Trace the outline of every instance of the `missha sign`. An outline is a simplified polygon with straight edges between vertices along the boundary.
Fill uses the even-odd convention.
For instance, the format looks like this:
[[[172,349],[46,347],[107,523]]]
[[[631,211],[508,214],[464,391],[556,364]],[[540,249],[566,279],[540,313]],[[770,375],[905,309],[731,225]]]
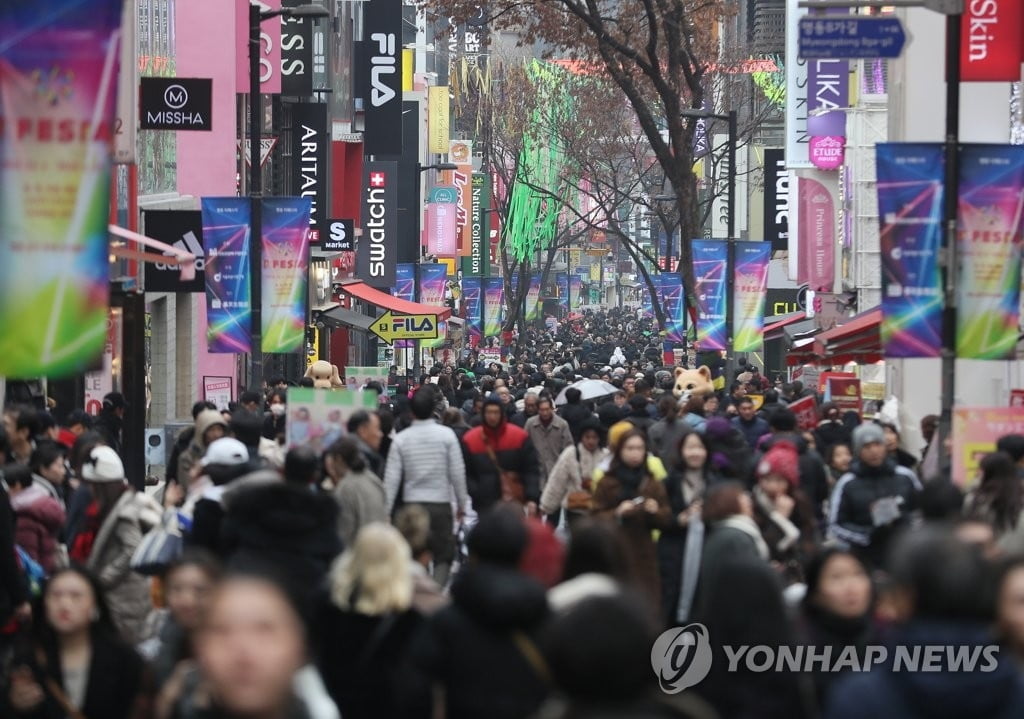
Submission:
[[[836,170],[843,164],[845,144],[845,137],[825,136],[823,137],[811,137],[809,145],[809,154],[812,164],[816,167],[823,170]]]
[[[395,285],[398,247],[397,238],[397,205],[398,171],[396,161],[374,161],[364,163],[362,214],[362,235],[358,241],[356,276],[371,286],[378,288],[389,288]]]
[[[212,130],[212,80],[196,78],[169,78],[145,77],[140,79],[140,130],[177,130],[208,131]]]
[[[1015,82],[1021,80],[1021,64],[1024,59],[1024,4],[1019,0],[966,0],[961,22],[961,81],[976,82],[998,81]]]

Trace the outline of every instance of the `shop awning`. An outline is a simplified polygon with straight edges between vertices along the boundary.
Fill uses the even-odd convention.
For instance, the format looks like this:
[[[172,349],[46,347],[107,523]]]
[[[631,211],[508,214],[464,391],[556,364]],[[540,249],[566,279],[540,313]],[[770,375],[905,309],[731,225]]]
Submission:
[[[880,331],[882,313],[880,308],[875,308],[856,315],[845,323],[823,333],[816,338],[825,359],[834,364],[843,364],[851,361],[867,363],[877,361],[882,358]]]
[[[419,314],[425,314],[434,315],[443,320],[448,318],[451,314],[451,309],[447,307],[428,305],[408,301],[394,296],[371,287],[361,280],[345,281],[341,285],[340,291],[345,294],[381,308],[402,314],[414,315]]]
[[[764,341],[769,341],[784,338],[783,329],[787,326],[806,318],[803,310],[785,315],[766,318],[766,322],[771,322],[764,327],[763,334]]]
[[[319,314],[320,318],[330,325],[337,326],[344,326],[364,331],[368,331],[369,327],[374,322],[375,317],[364,315],[338,306]]]

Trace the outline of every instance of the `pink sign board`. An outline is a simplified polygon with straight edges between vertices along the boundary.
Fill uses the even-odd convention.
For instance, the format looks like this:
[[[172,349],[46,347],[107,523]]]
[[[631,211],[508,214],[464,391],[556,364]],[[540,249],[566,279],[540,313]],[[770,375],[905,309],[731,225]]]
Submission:
[[[455,256],[458,252],[458,240],[457,227],[458,205],[449,203],[427,203],[426,208],[426,244],[428,252],[440,256]]]
[[[829,292],[833,290],[835,271],[835,205],[831,192],[819,181],[808,178],[799,178],[799,222],[798,229],[799,251],[799,282],[808,284],[811,290]]]
[[[976,484],[979,473],[979,464],[982,458],[995,450],[997,439],[1008,434],[1024,434],[1024,407],[1018,406],[1011,407],[955,408],[953,416],[953,432],[952,465],[953,481],[962,488],[966,489]]]
[[[812,136],[809,141],[809,156],[812,163],[817,168],[828,171],[837,170],[844,162],[845,138],[838,136]]]

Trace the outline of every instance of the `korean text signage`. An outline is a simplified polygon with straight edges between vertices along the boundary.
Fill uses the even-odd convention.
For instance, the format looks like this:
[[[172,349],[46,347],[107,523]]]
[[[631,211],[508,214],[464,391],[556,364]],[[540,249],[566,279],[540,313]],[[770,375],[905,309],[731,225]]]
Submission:
[[[1019,334],[1022,221],[1024,206],[1024,147],[1012,145],[966,145],[961,146],[959,169],[958,224],[959,232],[957,254],[962,264],[957,284],[958,299],[957,357],[975,359],[1013,359]]]
[[[379,288],[391,287],[395,282],[398,247],[397,234],[397,197],[398,175],[397,162],[393,161],[364,162],[362,212],[362,232],[357,253],[357,276],[371,286]]]
[[[325,251],[333,252],[354,251],[355,247],[354,222],[349,219],[330,219],[326,221],[327,233],[321,235],[319,247]]]
[[[692,246],[697,298],[697,320],[696,324],[697,346],[701,351],[726,349],[726,304],[727,300],[726,281],[728,246],[724,241],[715,241],[693,240]]]
[[[251,322],[251,291],[249,258],[251,230],[251,203],[248,197],[202,198],[202,212],[203,234],[207,250],[206,259],[207,339],[209,351],[213,353],[246,353],[252,349]]]
[[[678,273],[667,273],[654,276],[659,278],[658,288],[660,292],[662,309],[665,317],[665,340],[672,342],[683,342],[685,338],[685,295],[683,291],[682,278]]]
[[[766,240],[770,242],[773,250],[788,250],[789,234],[789,174],[785,166],[784,149],[765,149],[764,154],[764,227]]]
[[[109,205],[111,153],[118,70],[116,31],[120,24],[122,3],[108,0],[83,3],[70,0],[38,0],[31,3],[0,2],[0,122],[0,168],[0,376],[61,378],[83,372],[102,355],[107,338],[109,273],[107,221]]]
[[[140,129],[147,130],[212,131],[212,79],[144,77],[140,81]]]
[[[304,347],[308,294],[309,225],[310,199],[295,197],[275,197],[262,200],[262,272],[261,283],[262,351],[266,353],[289,353],[301,351]]]
[[[878,143],[876,150],[878,206],[883,287],[881,337],[884,355],[891,357],[938,357],[941,349],[942,293],[938,262],[942,228],[943,194],[943,147],[938,144]]]
[[[319,233],[323,230],[324,216],[329,206],[327,190],[327,155],[331,139],[327,121],[327,105],[322,103],[299,103],[292,106],[292,153],[293,193],[310,200],[309,227],[313,231],[312,242],[319,242]]]
[[[396,155],[402,151],[402,55],[401,49],[402,29],[402,6],[400,0],[370,0],[366,3],[365,12],[364,39],[366,43],[365,61],[363,65],[362,92],[365,114],[364,153],[368,155]]]
[[[734,352],[754,352],[760,349],[762,342],[768,268],[771,255],[771,244],[766,242],[739,242],[735,244],[734,273]]]
[[[1024,5],[1018,0],[966,0],[961,22],[961,72],[960,77],[962,81],[1019,81],[1021,76],[1021,63],[1024,58]]]
[[[976,483],[979,475],[979,465],[984,456],[996,450],[996,438],[1009,434],[1024,434],[1024,407],[1012,407],[954,408],[953,420],[952,478],[955,484],[963,488],[968,488]]]
[[[307,97],[313,95],[313,64],[312,19],[281,16],[280,40],[281,78],[280,83],[281,93],[288,96]],[[285,0],[281,3],[284,8],[292,8],[307,4],[302,0]]]
[[[194,280],[182,281],[179,266],[160,263],[145,263],[145,291],[164,292],[203,292],[205,288],[205,256],[202,240],[202,215],[200,211],[177,210],[146,210],[143,214],[147,236],[195,255],[195,276]]]

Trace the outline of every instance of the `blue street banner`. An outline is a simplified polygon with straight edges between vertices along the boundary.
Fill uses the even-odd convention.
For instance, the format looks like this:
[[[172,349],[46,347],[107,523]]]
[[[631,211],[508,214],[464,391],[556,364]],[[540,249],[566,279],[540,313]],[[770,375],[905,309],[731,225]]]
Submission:
[[[771,253],[771,242],[736,242],[734,248],[734,288],[733,351],[738,352],[755,352],[761,348],[763,335],[765,300],[767,295],[767,277]]]
[[[695,279],[695,292],[697,301],[696,348],[701,351],[726,349],[726,319],[728,246],[725,241],[709,240],[693,240],[692,249]]]
[[[205,270],[207,309],[207,335],[208,351],[212,353],[246,353],[252,350],[251,319],[250,245],[251,239],[251,203],[249,198],[239,197],[203,198],[201,205],[204,243],[206,251]]]
[[[0,2],[0,376],[62,378],[85,372],[98,360],[107,341],[109,294],[108,226],[112,145],[118,72],[121,0],[33,0],[29,2]]]
[[[483,319],[482,315],[483,307],[483,279],[475,276],[464,276],[462,283],[467,337],[469,346],[475,348],[481,344],[483,328]]]
[[[659,274],[661,304],[665,317],[665,341],[681,343],[685,341],[685,298],[681,276],[675,273]]]
[[[882,321],[880,330],[883,355],[890,357],[940,357],[943,300],[940,271],[938,262],[942,233],[944,160],[942,144],[904,143],[878,143],[876,149],[878,207],[882,269]]]
[[[499,277],[489,277],[483,279],[482,289],[483,299],[483,333],[485,338],[500,336],[503,319],[504,297],[504,286],[503,279]]]
[[[415,267],[415,263],[398,263],[396,267],[396,284],[392,289],[391,294],[396,297],[411,302],[416,302]],[[394,345],[394,349],[405,348],[410,348],[414,346],[415,340],[395,340]]]

